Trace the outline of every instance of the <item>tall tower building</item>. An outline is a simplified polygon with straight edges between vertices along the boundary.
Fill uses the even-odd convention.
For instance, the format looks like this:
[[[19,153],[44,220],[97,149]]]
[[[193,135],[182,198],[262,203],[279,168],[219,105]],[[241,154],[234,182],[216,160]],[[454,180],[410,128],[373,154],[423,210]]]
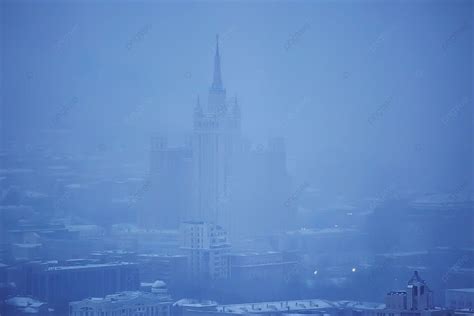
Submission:
[[[194,112],[194,128],[192,145],[193,149],[193,208],[190,215],[189,220],[206,222],[225,225],[226,215],[224,204],[227,199],[229,182],[232,166],[232,156],[236,152],[240,138],[240,110],[236,98],[231,102],[227,101],[226,91],[223,85],[218,37],[217,36],[214,64],[213,80],[208,95],[207,106],[203,107],[198,97]]]
[[[241,111],[237,98],[228,98],[222,75],[219,42],[217,37],[214,59],[213,75],[207,98],[204,102],[198,97],[194,108],[191,144],[181,148],[169,148],[163,138],[155,139],[151,154],[151,200],[149,210],[141,219],[142,226],[175,229],[179,222],[195,222],[219,226],[229,234],[229,241],[238,236],[251,236],[282,231],[292,227],[296,206],[286,201],[292,196],[290,178],[287,172],[285,143],[283,139],[272,139],[266,147],[262,145],[256,150],[241,136]]]

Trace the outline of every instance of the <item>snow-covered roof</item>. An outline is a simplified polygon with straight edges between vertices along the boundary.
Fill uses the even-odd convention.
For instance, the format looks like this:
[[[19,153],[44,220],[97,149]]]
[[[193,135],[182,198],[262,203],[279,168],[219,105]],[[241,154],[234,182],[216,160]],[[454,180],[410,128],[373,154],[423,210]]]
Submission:
[[[307,299],[305,300],[281,301],[268,302],[248,303],[239,304],[221,305],[217,305],[217,312],[223,312],[241,314],[284,312],[282,311],[289,312],[330,309],[335,308],[337,309],[342,308],[365,309],[384,309],[386,304],[355,301],[331,301],[319,299]]]
[[[0,169],[0,174],[10,174],[27,173],[32,173],[33,171],[33,169],[21,168],[10,168],[8,169]]]
[[[44,305],[46,304],[46,303],[39,301],[30,297],[22,297],[19,296],[11,298],[4,300],[7,305],[13,306],[18,309],[25,313],[29,313],[33,314],[38,313],[40,308]]]
[[[155,280],[157,281],[153,282],[152,287],[157,288],[162,288],[167,286],[165,282],[160,280]]]
[[[449,210],[453,208],[459,208],[460,206],[471,207],[474,205],[474,193],[463,189],[456,192],[448,194],[437,194],[427,195],[419,198],[411,202],[411,206],[417,209],[426,210]]]
[[[343,228],[336,227],[332,228],[325,228],[321,229],[307,228],[302,228],[298,230],[294,231],[290,231],[286,234],[292,235],[296,234],[305,235],[327,235],[332,234],[353,233],[357,233],[360,231],[359,230],[351,228]]]
[[[185,298],[177,301],[172,305],[176,306],[195,307],[207,307],[216,306],[218,305],[217,302],[209,300],[201,300]]]
[[[15,247],[24,248],[35,248],[40,247],[43,245],[40,243],[17,243],[13,244]]]
[[[470,293],[474,293],[474,288],[461,288],[459,289],[448,289],[447,291],[461,292],[468,293],[466,292]]]
[[[44,193],[30,190],[28,190],[24,192],[25,197],[30,198],[41,198],[48,197],[48,195]]]
[[[48,267],[48,271],[68,270],[79,269],[90,269],[97,268],[112,267],[128,265],[135,265],[135,263],[123,262],[120,262],[116,263],[96,264],[72,265],[70,266],[60,266]]]
[[[139,305],[153,305],[160,304],[166,302],[170,302],[169,297],[157,294],[147,292],[135,291],[125,291],[119,293],[108,295],[102,298],[91,298],[85,299],[81,301],[71,302],[69,306],[80,308],[87,306],[87,307],[102,308],[108,308],[112,307],[117,308],[121,308],[126,306]]]

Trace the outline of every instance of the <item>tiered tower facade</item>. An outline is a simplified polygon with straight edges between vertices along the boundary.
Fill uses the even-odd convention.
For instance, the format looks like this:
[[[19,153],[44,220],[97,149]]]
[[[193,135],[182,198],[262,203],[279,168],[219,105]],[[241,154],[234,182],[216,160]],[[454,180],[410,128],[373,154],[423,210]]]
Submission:
[[[192,146],[193,150],[193,208],[189,219],[195,221],[202,221],[210,223],[221,224],[226,223],[225,202],[228,197],[229,184],[232,167],[232,158],[236,151],[240,140],[240,110],[236,98],[230,102],[227,98],[226,91],[223,86],[220,61],[218,37],[214,59],[214,71],[212,84],[209,90],[207,106],[203,107],[198,97],[194,112],[194,126]]]

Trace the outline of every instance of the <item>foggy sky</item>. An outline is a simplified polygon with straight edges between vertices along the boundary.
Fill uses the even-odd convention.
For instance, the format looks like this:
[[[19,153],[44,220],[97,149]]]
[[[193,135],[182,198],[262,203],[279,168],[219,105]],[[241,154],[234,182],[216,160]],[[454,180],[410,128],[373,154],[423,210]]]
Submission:
[[[123,144],[128,157],[141,161],[145,171],[149,137],[158,134],[176,136],[178,146],[184,134],[191,132],[193,107],[197,96],[206,99],[212,76],[212,65],[216,33],[220,33],[223,79],[229,97],[237,96],[241,102],[243,133],[256,143],[265,143],[270,136],[284,136],[287,142],[288,167],[298,183],[305,181],[341,192],[376,191],[395,182],[402,189],[423,192],[451,190],[473,176],[472,45],[473,5],[471,1],[350,1],[246,2],[118,2],[111,4],[101,1],[74,2],[44,1],[5,1],[1,3],[2,100],[3,140],[23,144],[39,142],[80,153],[105,143],[112,150]]]

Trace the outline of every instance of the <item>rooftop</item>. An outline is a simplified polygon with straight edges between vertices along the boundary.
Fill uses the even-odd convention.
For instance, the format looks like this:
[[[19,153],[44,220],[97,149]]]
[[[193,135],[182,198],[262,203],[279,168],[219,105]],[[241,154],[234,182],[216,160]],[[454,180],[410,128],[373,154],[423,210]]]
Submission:
[[[217,306],[217,302],[209,300],[201,300],[184,298],[175,302],[173,305],[177,306],[196,307],[202,307]]]
[[[136,291],[125,291],[119,293],[108,295],[102,298],[91,298],[85,299],[81,301],[71,302],[70,305],[72,307],[76,307],[81,308],[81,306],[96,307],[115,307],[128,306],[142,304],[156,305],[165,302],[171,302],[168,297],[161,295],[153,293]],[[133,300],[133,304],[131,303]]]
[[[414,271],[414,273],[410,280],[408,282],[409,285],[421,284],[425,284],[426,282],[419,276],[418,271]]]
[[[5,300],[5,303],[8,305],[13,306],[17,309],[25,313],[26,314],[35,314],[39,312],[41,307],[46,304],[46,303],[39,301],[29,297],[23,297],[17,296],[19,297],[15,297]]]
[[[447,291],[463,292],[465,292],[474,293],[474,288],[461,288],[459,289],[448,289]]]
[[[324,228],[320,229],[312,228],[302,228],[298,230],[292,231],[287,232],[286,234],[291,235],[326,235],[333,234],[354,233],[360,233],[360,231],[356,229],[350,228],[345,228],[336,227],[332,228]]]
[[[392,291],[386,294],[389,295],[399,295],[406,296],[407,294],[407,292],[405,291]]]
[[[367,309],[384,309],[386,304],[365,302],[349,301],[330,301],[318,299],[309,299],[307,300],[279,301],[273,302],[246,303],[242,304],[220,305],[217,306],[217,312],[224,312],[241,314],[252,313],[267,313],[284,311],[288,312],[293,311],[305,311],[321,309],[342,308]]]
[[[58,266],[48,267],[48,271],[68,270],[79,269],[91,269],[96,268],[113,267],[129,265],[135,265],[134,263],[124,262],[119,262],[117,263],[97,264],[88,264],[80,265],[62,266]]]

